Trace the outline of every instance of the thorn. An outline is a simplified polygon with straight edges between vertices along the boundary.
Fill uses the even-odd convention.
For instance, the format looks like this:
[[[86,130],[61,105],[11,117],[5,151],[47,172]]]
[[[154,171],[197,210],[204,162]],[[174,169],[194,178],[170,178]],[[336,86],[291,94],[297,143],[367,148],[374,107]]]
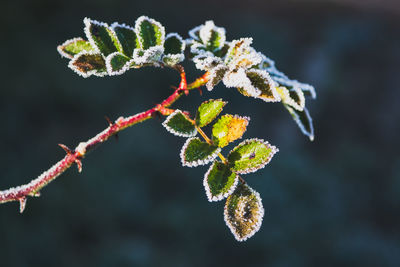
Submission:
[[[199,86],[198,89],[200,96],[202,96],[202,90]]]
[[[109,126],[112,126],[113,124],[109,118],[109,117],[105,115],[104,117],[109,124]]]
[[[75,163],[77,164],[79,174],[81,171],[82,173],[82,163],[80,159],[75,159]]]
[[[73,153],[71,149],[69,149],[66,145],[62,144],[57,144],[68,154],[72,154]]]
[[[39,192],[35,192],[31,194],[31,196],[36,197],[40,197],[41,195],[42,194],[38,191]]]
[[[186,87],[184,90],[185,95],[188,96],[189,95],[189,91]]]
[[[174,90],[175,92],[178,88],[175,86],[171,85],[170,88]]]
[[[19,199],[20,205],[20,213],[24,213],[23,212],[26,206],[27,198],[25,197],[23,197]]]

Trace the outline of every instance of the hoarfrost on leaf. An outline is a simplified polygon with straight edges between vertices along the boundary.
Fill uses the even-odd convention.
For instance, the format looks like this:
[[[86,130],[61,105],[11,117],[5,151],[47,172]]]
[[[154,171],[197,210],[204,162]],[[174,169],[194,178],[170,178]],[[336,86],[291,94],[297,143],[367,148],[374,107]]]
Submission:
[[[203,184],[204,185],[207,197],[210,202],[214,201],[218,201],[223,199],[232,194],[236,187],[238,183],[239,179],[238,175],[230,170],[229,166],[223,163],[218,161],[214,161],[214,162],[210,167],[206,173],[204,177]]]
[[[196,167],[201,165],[205,165],[213,161],[214,161],[221,149],[216,146],[203,142],[197,137],[192,137],[187,140],[182,148],[180,155],[182,164],[184,166],[192,167]]]

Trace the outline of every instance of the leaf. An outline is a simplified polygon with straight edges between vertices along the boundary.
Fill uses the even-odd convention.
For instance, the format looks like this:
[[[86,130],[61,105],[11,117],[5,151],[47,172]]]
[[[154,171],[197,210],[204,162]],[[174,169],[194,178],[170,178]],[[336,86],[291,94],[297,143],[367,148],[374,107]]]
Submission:
[[[264,214],[264,210],[260,195],[246,184],[241,184],[237,186],[235,191],[227,198],[224,210],[224,219],[227,225],[238,242],[239,241],[244,241],[253,236],[261,227]]]
[[[200,26],[197,26],[189,31],[189,34],[190,38],[194,39],[196,41],[201,41],[200,36],[200,29],[201,29],[203,25],[198,25]]]
[[[209,71],[221,65],[224,65],[222,61],[219,57],[215,57],[212,53],[208,52],[204,53],[202,53],[199,55],[193,58],[193,62],[196,64],[196,68],[200,70]]]
[[[169,132],[177,136],[184,137],[192,137],[196,135],[197,131],[193,123],[190,121],[188,119],[180,110],[175,110],[172,114],[168,116],[164,122],[162,124]]]
[[[246,75],[250,81],[252,87],[258,89],[261,93],[255,98],[259,98],[267,102],[278,102],[281,100],[277,91],[276,90],[276,85],[274,81],[273,81],[266,71],[262,70],[258,70],[254,69],[255,70],[251,70],[247,71]],[[255,90],[249,88],[249,86],[246,87],[243,87],[243,90],[247,92],[251,92]]]
[[[315,89],[314,87],[308,84],[298,82],[297,80],[291,80],[285,76],[285,77],[272,76],[272,79],[281,86],[287,87],[289,90],[296,87],[303,91],[304,95],[309,96],[310,96],[314,99],[316,98],[316,94]]]
[[[199,36],[202,42],[205,46],[208,51],[212,51],[219,50],[224,46],[226,39],[225,33],[225,29],[220,27],[216,27],[213,21],[209,20],[211,21],[205,21],[207,22],[203,25],[202,25],[199,31]]]
[[[122,50],[125,55],[129,57],[132,57],[134,49],[139,48],[139,42],[136,34],[133,28],[127,25],[114,22],[111,26],[111,27],[114,31],[122,47]]]
[[[83,77],[86,78],[92,75],[101,77],[107,74],[105,63],[105,61],[102,55],[97,53],[93,52],[82,51],[74,56],[72,60],[70,61],[68,66],[78,74]]]
[[[301,91],[301,89],[297,87],[295,87],[290,90],[289,90],[285,87],[277,87],[277,91],[279,94],[283,103],[284,103],[299,111],[303,111],[305,104],[305,100],[303,91]]]
[[[192,167],[196,167],[200,165],[205,165],[214,160],[217,156],[221,149],[216,146],[212,145],[205,142],[203,142],[197,137],[193,137],[188,139],[182,148],[180,155],[182,164],[184,166]]]
[[[75,55],[83,51],[93,51],[93,49],[88,41],[85,40],[81,38],[74,38],[64,42],[63,44],[58,46],[57,49],[61,56],[72,59]]]
[[[250,118],[246,117],[241,117],[237,115],[233,116],[228,114],[223,116],[213,125],[212,132],[212,137],[214,144],[220,147],[226,147],[229,143],[241,138],[244,133],[249,122]]]
[[[84,30],[86,35],[91,45],[96,51],[101,53],[107,56],[114,52],[121,52],[122,48],[114,31],[105,23],[90,19],[85,17],[84,22],[85,25]]]
[[[107,57],[105,61],[106,65],[106,68],[109,75],[120,75],[122,74],[129,69],[130,65],[133,62],[130,58],[119,52],[115,52],[107,56]]]
[[[314,141],[314,130],[313,126],[312,119],[307,109],[304,107],[303,111],[299,111],[286,104],[284,104],[285,107],[289,112],[295,121],[302,132],[304,134],[309,137],[310,141]]]
[[[254,172],[262,168],[270,162],[275,153],[279,151],[276,147],[269,144],[268,142],[261,139],[253,138],[255,139],[248,139],[243,141],[230,152],[228,156],[228,161],[230,165],[232,170],[238,173],[243,174]]]
[[[217,100],[210,99],[210,100],[203,102],[199,107],[196,116],[196,125],[200,127],[203,127],[207,125],[213,121],[220,113],[227,102],[226,102],[221,99],[215,99]]]
[[[225,59],[225,63],[229,66],[230,70],[235,70],[239,68],[249,68],[256,65],[260,64],[262,60],[262,56],[258,53],[250,46],[252,42],[252,38],[240,38],[242,39],[232,41],[226,55]]]
[[[164,45],[164,51],[165,55],[163,57],[163,62],[167,64],[168,65],[173,66],[183,61],[185,57],[183,53],[185,49],[185,43],[181,37],[176,33],[169,33],[166,38]]]
[[[164,50],[163,46],[155,46],[145,50],[140,49],[136,49],[134,50],[133,59],[134,63],[138,66],[141,66],[147,64],[153,65],[157,66],[158,65]]]
[[[165,39],[165,30],[163,26],[158,22],[146,16],[141,16],[136,20],[135,25],[135,31],[137,34],[139,42],[141,48],[145,50],[151,47],[158,46],[163,46]]]
[[[238,183],[239,178],[238,175],[231,171],[229,167],[225,164],[218,161],[214,161],[214,162],[206,173],[204,177],[203,184],[205,188],[207,197],[210,202],[214,201],[218,201],[223,199],[230,195],[235,189]]]
[[[180,35],[176,33],[170,33],[166,36],[165,40],[164,47],[165,54],[179,54],[184,52],[185,48],[185,43],[184,41]]]
[[[228,69],[225,65],[221,64],[213,68],[209,71],[208,80],[206,84],[207,89],[210,91],[221,81],[228,70]]]

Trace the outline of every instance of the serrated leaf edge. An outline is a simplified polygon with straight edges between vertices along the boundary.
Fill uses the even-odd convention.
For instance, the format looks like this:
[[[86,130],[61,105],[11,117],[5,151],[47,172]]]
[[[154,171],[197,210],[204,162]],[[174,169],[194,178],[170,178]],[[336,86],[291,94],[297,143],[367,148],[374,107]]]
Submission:
[[[310,121],[310,132],[307,131],[300,119],[297,113],[293,111],[293,108],[287,105],[284,105],[286,109],[288,109],[289,112],[292,116],[294,120],[304,135],[308,136],[311,142],[312,141],[314,140],[314,129],[311,116],[310,115],[308,111],[305,106],[302,112],[305,112],[306,115],[308,120]]]
[[[57,50],[61,56],[70,59],[71,59],[75,56],[72,56],[66,53],[62,50],[63,48],[64,47],[72,43],[79,41],[87,41],[80,37],[76,37],[67,40],[63,43],[61,45],[57,46]],[[86,51],[88,50],[84,50],[82,51]]]
[[[212,31],[216,31],[221,37],[221,43],[220,47],[218,47],[214,50],[219,50],[224,46],[226,39],[226,33],[225,28],[221,27],[217,27],[212,20],[210,20],[205,22],[200,29],[199,34],[200,38],[204,45],[205,45],[209,42],[212,35]]]
[[[93,48],[95,52],[100,53],[102,54],[99,49],[95,41],[94,40],[90,31],[89,28],[91,24],[94,24],[105,27],[109,29],[109,34],[111,34],[113,38],[117,41],[117,47],[116,47],[118,51],[122,51],[122,47],[119,40],[116,35],[116,34],[112,28],[106,23],[91,19],[87,17],[85,17],[83,21],[85,26],[84,27],[84,32],[89,42]]]
[[[121,69],[117,71],[113,71],[112,69],[111,62],[112,58],[116,55],[120,55],[125,57],[127,56],[120,52],[113,52],[106,57],[105,62],[108,75],[113,76],[120,75],[124,73],[128,70],[129,70],[130,66],[134,61],[133,59],[128,60]]]
[[[226,114],[222,116],[221,117],[220,119],[226,116],[227,118],[228,116],[231,117],[233,119],[240,119],[246,121],[245,126],[246,129],[245,130],[240,137],[230,142],[233,142],[237,140],[242,139],[244,134],[247,130],[247,127],[251,119],[249,118],[251,117],[246,116],[234,115],[230,114]],[[214,129],[214,125],[215,125],[214,123],[213,127]],[[218,123],[218,122],[219,121],[215,122]],[[228,145],[230,143],[229,141]]]
[[[281,77],[273,77],[273,80],[279,84],[284,86],[287,87],[298,87],[304,92],[309,92],[309,93],[312,98],[312,99],[316,99],[316,92],[314,86],[313,86],[309,84],[303,83],[296,80],[292,80],[288,78],[285,76],[287,78]]]
[[[159,61],[157,60],[152,59],[152,57],[153,57],[159,53],[161,58],[161,55],[162,57],[164,51],[164,47],[160,45],[161,46],[152,46],[145,50],[141,50],[145,52],[144,53],[142,56],[137,55],[140,51],[140,49],[135,49],[133,53],[133,57],[132,58],[136,65],[143,65],[147,63],[152,64],[155,66],[160,66]]]
[[[201,105],[199,107],[204,104],[206,104],[212,101],[216,101],[223,102],[223,105],[221,107],[218,111],[215,117],[212,119],[208,121],[203,125],[200,127],[203,127],[207,125],[212,122],[215,118],[217,118],[222,111],[225,106],[228,102],[223,100],[222,98],[218,99],[210,99],[201,103]],[[196,123],[197,121],[198,111],[197,110],[196,119]]]
[[[249,186],[247,184],[247,186],[251,192],[255,195],[259,206],[259,211],[258,216],[260,219],[255,226],[251,233],[246,236],[242,238],[236,233],[234,226],[230,223],[228,219],[229,217],[227,205],[227,201],[225,204],[224,209],[224,220],[227,226],[230,230],[231,232],[234,236],[236,240],[240,242],[245,241],[251,237],[257,232],[259,231],[262,225],[263,219],[265,212],[264,208],[262,204],[262,200],[260,194]]]
[[[149,47],[149,49],[153,47],[162,46],[164,45],[165,39],[165,29],[163,25],[159,22],[147,16],[140,16],[135,22],[135,32],[139,41],[140,48],[144,49],[143,48],[142,43],[143,43],[142,36],[138,33],[140,33],[140,28],[139,30],[140,25],[144,20],[148,20],[151,24],[155,24],[157,26],[161,29],[161,36],[162,42],[160,45]]]
[[[254,138],[250,139],[247,139],[238,144],[238,145],[231,150],[228,156],[229,159],[230,154],[235,151],[238,147],[245,145],[252,142],[257,142],[262,143],[268,147],[271,151],[271,152],[266,159],[266,160],[259,165],[254,167],[243,170],[236,171],[232,169],[232,171],[233,171],[239,174],[247,174],[255,172],[263,168],[270,162],[272,158],[279,150],[278,148],[270,144],[269,142],[262,139]]]
[[[180,113],[184,116],[186,117],[186,115],[180,110],[178,109],[173,112],[173,113],[168,116],[162,124],[166,129],[168,131],[176,136],[181,137],[193,137],[197,135],[197,131],[195,127],[193,131],[191,132],[193,133],[187,134],[181,133],[176,131],[168,125],[169,121],[177,114]]]
[[[205,174],[204,177],[203,181],[203,185],[205,189],[208,201],[211,202],[219,201],[222,200],[232,194],[236,188],[237,185],[239,181],[239,176],[236,174],[234,182],[230,189],[226,193],[213,196],[210,189],[208,182],[208,177],[210,173],[217,161],[214,161],[213,163]]]
[[[212,161],[214,161],[220,152],[221,150],[219,147],[215,150],[213,154],[209,155],[206,159],[200,160],[198,160],[191,162],[186,161],[185,156],[185,152],[187,148],[191,141],[195,139],[199,139],[201,142],[200,138],[196,137],[192,137],[187,139],[181,150],[180,155],[182,166],[193,167],[201,166],[202,165],[206,165]]]
[[[98,55],[102,56],[104,60],[105,60],[103,55],[101,53],[93,51],[81,51],[81,52],[77,54],[69,61],[68,66],[71,69],[76,73],[82,77],[85,78],[91,77],[89,76],[93,75],[99,77],[103,77],[107,75],[107,73],[106,71],[102,72],[97,72],[96,70],[92,70],[85,73],[78,70],[73,64],[81,55]]]
[[[267,71],[263,70],[253,69],[249,70],[248,69],[247,73],[252,72],[254,72],[258,74],[262,77],[266,79],[271,89],[273,97],[275,98],[271,99],[261,98],[260,99],[266,102],[280,102],[281,100],[279,94],[276,89],[277,84],[275,82],[270,76]],[[260,89],[256,88],[259,90],[260,90],[260,94],[262,94],[262,92]],[[250,80],[250,84],[253,88],[253,86]],[[258,96],[254,96],[255,98],[259,98]]]

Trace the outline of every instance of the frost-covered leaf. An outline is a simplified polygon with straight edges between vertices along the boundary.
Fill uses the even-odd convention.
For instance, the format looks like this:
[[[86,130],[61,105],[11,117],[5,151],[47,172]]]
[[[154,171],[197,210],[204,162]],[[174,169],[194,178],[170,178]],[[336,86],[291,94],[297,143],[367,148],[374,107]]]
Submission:
[[[86,35],[91,45],[95,50],[97,52],[101,52],[105,57],[114,52],[121,52],[122,48],[116,35],[114,31],[105,23],[90,19],[85,17],[84,22],[85,25],[84,30]]]
[[[309,114],[308,110],[304,107],[303,111],[299,111],[286,104],[284,104],[285,107],[289,112],[295,121],[302,132],[304,134],[309,137],[310,141],[314,141],[314,130],[311,116]]]
[[[261,94],[261,90],[256,87],[252,85],[251,80],[247,77],[245,69],[241,68],[237,69],[239,70],[229,72],[224,75],[223,81],[224,85],[229,88],[236,88],[240,91],[239,92],[246,96],[257,97]]]
[[[151,47],[158,46],[163,46],[165,39],[165,30],[163,26],[158,22],[146,16],[141,16],[136,20],[135,25],[135,31],[138,37],[139,43],[141,48],[145,50]]]
[[[217,156],[221,149],[216,146],[212,145],[205,142],[203,142],[197,137],[193,137],[188,139],[182,148],[180,155],[182,164],[184,166],[192,167],[196,167],[200,165],[205,165],[214,160]]]
[[[242,117],[235,115],[235,116],[228,114],[222,116],[213,126],[212,131],[212,137],[214,144],[220,147],[226,147],[229,143],[241,138],[246,130],[247,126],[249,122],[250,118],[246,117]]]
[[[230,170],[229,166],[223,163],[218,161],[214,161],[214,162],[206,173],[204,177],[203,184],[204,185],[207,197],[210,202],[214,201],[218,201],[223,199],[230,195],[235,189],[237,185],[239,180],[238,175]]]
[[[83,51],[93,51],[93,49],[89,42],[81,38],[74,38],[64,42],[63,44],[58,46],[57,49],[61,56],[72,59],[75,55]]]
[[[200,29],[201,29],[203,25],[198,25],[200,26],[197,26],[189,31],[189,36],[194,40],[199,42],[201,41],[200,36]]]
[[[202,42],[205,46],[208,51],[212,51],[221,49],[224,46],[226,38],[225,33],[225,29],[221,27],[216,27],[213,21],[206,21],[206,23],[200,28],[199,33],[200,38]]]
[[[144,50],[140,49],[136,49],[134,50],[133,59],[134,63],[138,66],[145,65],[145,64],[158,65],[158,63],[161,59],[162,53],[163,55],[164,47],[162,46],[153,46],[148,49]]]
[[[224,220],[234,236],[239,241],[244,241],[253,236],[261,227],[264,214],[264,210],[260,195],[246,184],[241,184],[237,186],[235,191],[227,198],[224,210]]]
[[[167,118],[162,124],[168,131],[177,136],[186,137],[192,137],[196,135],[197,131],[195,127],[191,121],[189,121],[185,114],[183,114],[181,110],[177,110],[167,117]]]
[[[184,53],[185,47],[185,43],[181,37],[176,33],[169,33],[166,37],[164,45],[164,51],[165,55],[163,57],[163,62],[171,66],[175,65],[183,61],[185,57],[183,51]]]
[[[82,51],[74,56],[70,61],[68,66],[78,74],[85,78],[86,78],[92,75],[99,76],[104,76],[107,72],[104,59],[102,55],[98,53],[92,52]]]
[[[301,89],[297,87],[295,87],[289,90],[285,87],[281,86],[282,87],[277,87],[277,91],[279,94],[283,103],[286,104],[299,111],[303,111],[305,104],[305,99],[303,91],[301,91]]]
[[[165,54],[179,54],[184,52],[185,48],[185,43],[181,36],[179,34],[175,33],[170,33],[166,36],[164,46],[165,50]]]
[[[219,66],[223,65],[223,64],[222,60],[218,57],[212,56],[214,55],[209,52],[205,52],[207,53],[203,53],[193,58],[193,62],[196,64],[196,68],[200,70],[209,71]]]
[[[120,75],[124,73],[124,72],[128,70],[132,61],[130,58],[119,52],[114,52],[106,57],[106,61],[105,59],[107,71],[109,75]]]
[[[315,89],[314,87],[308,84],[303,83],[299,82],[296,80],[290,80],[289,78],[285,77],[271,76],[274,81],[281,86],[287,87],[289,90],[293,88],[299,88],[302,92],[303,90],[304,95],[309,96],[310,96],[314,99],[316,98],[316,94]]]
[[[228,69],[225,65],[221,64],[215,67],[210,70],[209,71],[208,80],[206,84],[206,88],[210,91],[221,81],[228,70]]]
[[[252,88],[255,88],[261,92],[257,97],[267,102],[278,102],[281,100],[277,91],[276,90],[276,85],[274,81],[273,81],[266,71],[262,70],[258,70],[254,69],[255,70],[251,70],[247,71],[246,75],[249,80],[250,80],[251,86],[243,87],[242,89],[250,95],[255,90]]]
[[[124,24],[120,24],[116,22],[111,25],[111,27],[114,31],[122,47],[123,52],[126,56],[131,57],[132,57],[134,49],[139,48],[139,42],[136,34],[134,28]]]
[[[199,107],[196,116],[196,123],[199,127],[203,127],[207,125],[213,121],[220,113],[227,102],[226,102],[221,99],[210,99],[210,100],[203,102]]]
[[[243,174],[254,172],[262,168],[269,163],[271,159],[278,150],[276,147],[271,145],[266,141],[259,139],[253,138],[255,139],[248,139],[243,141],[230,152],[228,156],[228,160],[232,170],[238,173]]]
[[[240,38],[242,39],[232,41],[226,55],[225,60],[225,64],[227,64],[232,71],[238,68],[249,68],[256,65],[260,64],[262,58],[260,54],[258,53],[250,46],[252,42],[252,38]]]

